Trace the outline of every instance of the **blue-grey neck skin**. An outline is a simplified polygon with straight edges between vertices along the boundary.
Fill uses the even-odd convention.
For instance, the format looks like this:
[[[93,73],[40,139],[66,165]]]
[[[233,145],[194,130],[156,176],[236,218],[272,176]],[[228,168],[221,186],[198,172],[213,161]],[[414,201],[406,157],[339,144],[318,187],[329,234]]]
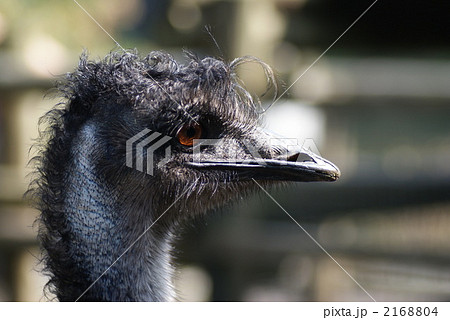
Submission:
[[[152,222],[153,212],[137,212],[137,210],[146,211],[150,206],[142,208],[126,201],[116,186],[109,186],[97,173],[95,167],[95,156],[98,152],[97,134],[93,125],[86,124],[79,132],[72,146],[72,165],[68,167],[64,204],[69,232],[66,241],[70,241],[70,256],[78,274],[84,275],[84,279],[67,279],[66,287],[58,289],[59,299],[65,301],[75,300],[99,277],[106,271],[104,275],[82,296],[80,300],[111,301],[169,301],[174,299],[171,281],[170,254],[171,246],[168,237],[155,236],[150,230],[137,242],[110,268],[113,263],[144,231]],[[140,220],[136,227],[136,219]],[[132,215],[135,219],[128,219]]]

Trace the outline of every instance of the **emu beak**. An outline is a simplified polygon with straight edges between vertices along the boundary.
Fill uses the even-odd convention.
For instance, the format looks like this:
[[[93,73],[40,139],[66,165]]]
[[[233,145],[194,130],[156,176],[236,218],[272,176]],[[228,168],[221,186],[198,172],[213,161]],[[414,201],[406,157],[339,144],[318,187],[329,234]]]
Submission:
[[[336,181],[340,176],[340,170],[331,162],[309,151],[302,148],[297,147],[289,152],[286,151],[283,155],[272,156],[256,157],[248,158],[244,160],[234,159],[233,161],[218,158],[199,159],[185,163],[189,166],[201,170],[230,171],[234,172],[237,176],[237,180],[247,180],[252,179],[261,180],[284,181],[300,181],[304,182],[317,181]]]

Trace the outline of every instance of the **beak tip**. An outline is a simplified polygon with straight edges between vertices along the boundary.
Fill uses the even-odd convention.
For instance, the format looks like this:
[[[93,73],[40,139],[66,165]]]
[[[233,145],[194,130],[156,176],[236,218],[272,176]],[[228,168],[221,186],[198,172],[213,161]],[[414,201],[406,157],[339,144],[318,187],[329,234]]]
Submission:
[[[341,172],[339,168],[333,163],[323,158],[316,157],[315,160],[317,164],[318,162],[319,169],[320,167],[324,168],[318,172],[322,171],[322,177],[325,177],[325,181],[328,181],[333,182],[339,179],[341,175]]]
[[[332,174],[331,177],[332,180],[330,181],[335,181],[339,179],[341,175],[340,171],[338,170]]]
[[[335,170],[333,176],[333,181],[335,181],[339,179],[341,175],[341,172],[339,168],[335,166]]]

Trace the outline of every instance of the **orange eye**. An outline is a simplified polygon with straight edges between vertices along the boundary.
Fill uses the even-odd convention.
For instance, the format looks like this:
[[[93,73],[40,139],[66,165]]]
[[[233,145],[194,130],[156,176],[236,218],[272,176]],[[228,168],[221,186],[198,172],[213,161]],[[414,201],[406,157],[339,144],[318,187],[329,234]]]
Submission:
[[[200,139],[202,135],[202,127],[198,124],[187,124],[182,127],[177,133],[177,137],[180,143],[185,146],[192,146],[194,143],[194,139]]]

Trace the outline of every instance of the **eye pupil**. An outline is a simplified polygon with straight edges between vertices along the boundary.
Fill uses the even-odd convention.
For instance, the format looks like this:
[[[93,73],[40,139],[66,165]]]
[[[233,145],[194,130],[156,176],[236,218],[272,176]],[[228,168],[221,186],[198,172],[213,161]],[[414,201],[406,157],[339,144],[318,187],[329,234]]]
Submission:
[[[186,135],[190,138],[194,137],[196,133],[196,129],[193,127],[189,127],[186,132]]]

